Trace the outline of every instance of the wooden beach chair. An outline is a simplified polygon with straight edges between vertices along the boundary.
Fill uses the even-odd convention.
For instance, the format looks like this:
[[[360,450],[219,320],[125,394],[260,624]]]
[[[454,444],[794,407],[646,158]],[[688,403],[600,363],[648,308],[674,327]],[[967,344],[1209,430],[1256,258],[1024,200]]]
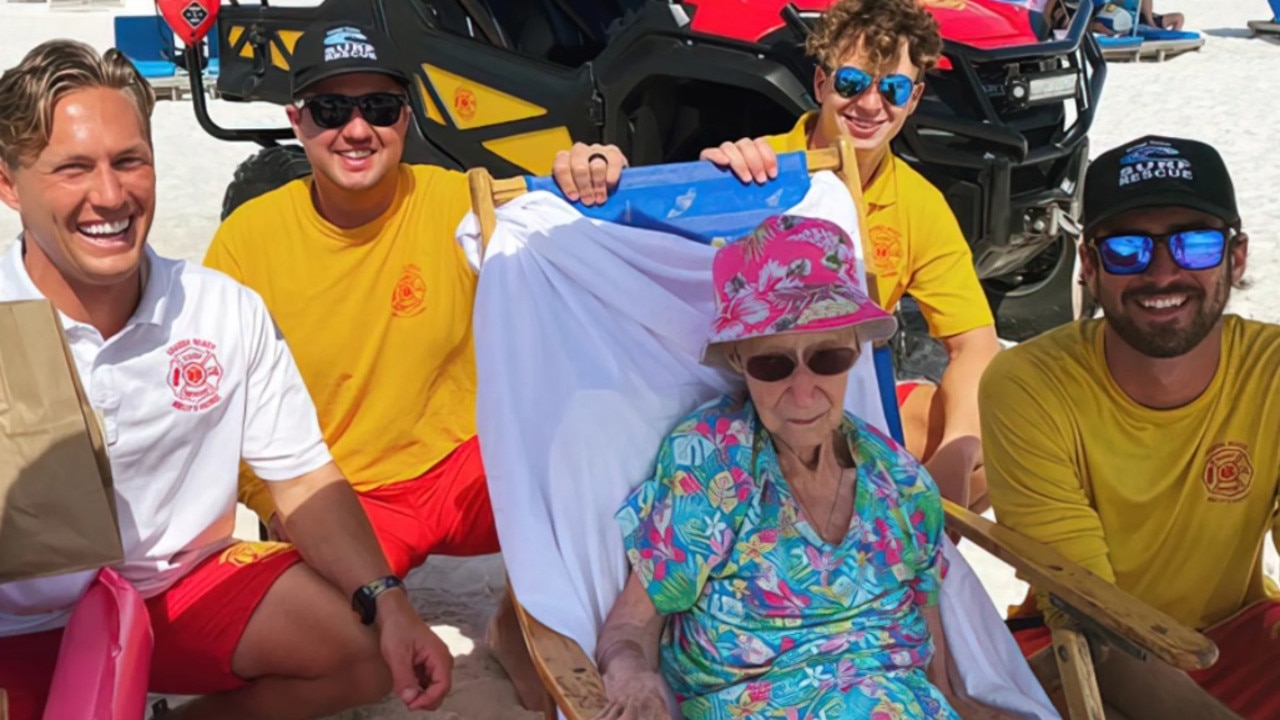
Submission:
[[[1050,548],[947,502],[947,526],[1009,565],[1035,587],[1048,592],[1054,604],[1073,620],[1067,628],[1052,631],[1052,646],[1028,659],[1032,672],[1063,717],[1078,720],[1194,717],[1209,720],[1239,720],[1180,673],[1212,666],[1218,649],[1205,637],[1069,561]],[[548,694],[548,718],[555,718],[557,710],[570,720],[591,720],[607,703],[603,683],[593,661],[574,640],[544,624],[525,609],[512,587],[523,635]],[[469,171],[472,206],[482,243],[487,244],[497,225],[496,208],[534,189],[554,189],[548,179],[524,177],[494,180],[484,168]],[[803,160],[802,168],[810,173],[831,169],[840,176],[859,208],[862,237],[866,238],[864,205],[851,142],[843,137],[836,148],[793,154]],[[882,405],[897,417],[891,365],[877,363]],[[608,212],[631,225],[630,203],[613,201],[615,208],[579,208],[595,219],[608,219]],[[624,181],[630,172],[661,172],[660,167],[624,171]],[[888,363],[888,351],[876,350],[877,359]],[[671,173],[673,185],[680,185],[678,173]],[[890,424],[900,440],[900,425]],[[744,194],[755,190],[740,185]],[[738,182],[727,174],[726,182]]]

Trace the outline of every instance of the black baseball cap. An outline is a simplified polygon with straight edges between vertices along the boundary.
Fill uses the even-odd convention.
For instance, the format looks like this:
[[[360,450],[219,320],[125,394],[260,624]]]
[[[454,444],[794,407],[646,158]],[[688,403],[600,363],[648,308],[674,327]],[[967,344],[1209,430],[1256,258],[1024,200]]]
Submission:
[[[349,73],[379,73],[392,77],[407,86],[410,80],[398,66],[396,51],[388,37],[377,29],[344,21],[329,21],[314,24],[307,28],[297,42],[292,55],[292,95],[296,100],[307,87],[321,80]]]
[[[1237,225],[1240,220],[1232,181],[1223,159],[1212,146],[1195,140],[1148,135],[1107,151],[1091,162],[1086,173],[1083,205],[1084,237],[1090,239],[1099,225],[1118,215],[1133,210],[1158,207],[1186,207],[1216,216],[1229,225]]]

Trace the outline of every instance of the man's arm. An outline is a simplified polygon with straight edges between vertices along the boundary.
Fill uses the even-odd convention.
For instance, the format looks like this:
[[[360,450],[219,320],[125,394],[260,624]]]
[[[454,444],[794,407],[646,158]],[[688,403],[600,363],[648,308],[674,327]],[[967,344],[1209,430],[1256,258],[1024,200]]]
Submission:
[[[903,179],[906,190],[919,189],[910,201],[913,205],[900,211],[908,225],[899,231],[909,235],[909,262],[906,292],[915,299],[933,337],[940,339],[950,359],[932,403],[943,408],[940,419],[935,408],[930,407],[929,440],[922,454],[944,497],[972,507],[969,484],[973,471],[982,464],[981,431],[978,415],[977,388],[983,373],[1000,348],[990,307],[974,268],[971,250],[946,199],[923,179],[907,173]]]
[[[316,411],[288,348],[257,294],[244,287],[242,326],[249,346],[242,459],[266,484],[286,531],[308,565],[348,597],[365,584],[392,575],[369,521],[352,488],[334,463],[322,438]],[[382,656],[388,665],[396,693],[411,710],[437,707],[450,688],[452,659],[447,647],[419,618],[403,590],[391,590],[378,596],[375,616]]]
[[[999,523],[1049,546],[1108,582],[1116,582],[1105,534],[1100,517],[1083,489],[1076,437],[1071,418],[1075,410],[1043,365],[1033,365],[1022,347],[1002,352],[993,360],[980,385],[979,398],[985,467],[992,505]],[[1041,599],[1040,607],[1049,622],[1054,622],[1060,614]]]
[[[350,598],[364,584],[392,574],[368,519],[353,489],[333,461],[320,468],[293,479],[267,483],[280,520],[306,564]],[[376,599],[375,624],[379,632],[382,654],[392,674],[394,689],[403,701],[412,709],[435,708],[450,688],[452,659],[447,647],[425,625],[408,599],[407,591],[382,592]],[[427,679],[427,687],[420,689],[420,673]]]
[[[243,271],[235,250],[241,224],[238,217],[234,215],[219,225],[203,259],[203,266],[222,272],[242,284],[246,284]],[[237,500],[251,509],[265,525],[273,525],[275,509],[272,504],[271,495],[264,483],[253,472],[247,464],[242,463],[239,479]],[[285,536],[274,534],[275,539],[288,540]]]
[[[965,505],[972,503],[971,493],[964,490],[973,471],[983,465],[978,389],[983,374],[1001,348],[993,325],[987,325],[941,339],[950,361],[942,375],[935,403],[940,402],[943,409],[943,422],[940,439],[926,466],[945,498],[965,498]]]
[[[266,483],[277,514],[293,542],[306,562],[348,597],[367,582],[392,574],[367,517],[354,491],[333,461],[295,479]],[[379,600],[393,596],[403,599],[405,593],[384,593]],[[378,618],[383,617],[380,605]]]

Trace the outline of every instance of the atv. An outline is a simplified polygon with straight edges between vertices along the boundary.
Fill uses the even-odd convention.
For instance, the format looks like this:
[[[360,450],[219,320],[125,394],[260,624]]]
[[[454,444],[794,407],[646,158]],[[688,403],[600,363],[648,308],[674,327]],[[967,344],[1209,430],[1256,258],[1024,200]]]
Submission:
[[[814,64],[803,55],[803,42],[813,22],[834,0],[328,0],[315,7],[277,7],[233,0],[217,9],[215,44],[219,63],[215,94],[228,101],[290,102],[290,54],[302,30],[317,19],[340,18],[381,28],[390,36],[412,81],[414,124],[406,144],[405,161],[463,169],[483,165],[496,176],[549,173],[554,153],[576,141],[618,144],[634,165],[694,160],[702,149],[730,139],[783,132],[815,104],[811,93]],[[1091,0],[1083,0],[1064,37],[1056,38],[1035,12],[1007,0],[922,0],[940,22],[945,41],[943,62],[928,75],[921,105],[895,141],[894,150],[944,192],[969,242],[1002,338],[1019,341],[1074,318],[1080,310],[1073,280],[1081,182],[1087,160],[1087,136],[1105,75],[1105,63],[1087,26]],[[217,125],[208,113],[200,71],[189,73],[195,114],[204,129],[218,139],[256,142],[265,148],[242,164],[224,197],[223,218],[244,201],[309,172],[306,160],[288,128],[229,129]],[[207,61],[198,41],[186,50],[185,67],[202,68]]]

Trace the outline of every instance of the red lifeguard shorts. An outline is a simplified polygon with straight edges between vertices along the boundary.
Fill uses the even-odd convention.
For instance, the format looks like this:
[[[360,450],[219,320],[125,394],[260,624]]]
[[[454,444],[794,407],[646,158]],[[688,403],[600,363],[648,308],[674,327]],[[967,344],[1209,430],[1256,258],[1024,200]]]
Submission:
[[[897,402],[899,409],[903,406],[910,395],[914,391],[922,385],[927,383],[919,381],[900,381],[895,385]]]
[[[235,689],[246,683],[232,672],[232,657],[256,608],[278,578],[301,557],[289,544],[269,542],[240,542],[204,560],[166,591],[145,601],[155,639],[150,667],[149,690],[159,693],[185,695],[211,694]],[[57,629],[34,634],[0,637],[0,687],[8,692],[10,720],[41,720],[56,665],[63,629]]]
[[[1210,694],[1246,720],[1274,720],[1280,717],[1280,601],[1269,600],[1254,603],[1227,620],[1205,631],[1204,635],[1214,642],[1219,650],[1219,660],[1207,670],[1190,673],[1190,677]],[[1024,655],[1028,657],[1051,643],[1049,630],[1043,625],[1014,632],[1015,637]]]
[[[446,457],[419,477],[358,493],[393,573],[401,577],[425,561],[429,555],[471,556],[496,553],[500,550],[478,439],[474,437],[460,445]]]

